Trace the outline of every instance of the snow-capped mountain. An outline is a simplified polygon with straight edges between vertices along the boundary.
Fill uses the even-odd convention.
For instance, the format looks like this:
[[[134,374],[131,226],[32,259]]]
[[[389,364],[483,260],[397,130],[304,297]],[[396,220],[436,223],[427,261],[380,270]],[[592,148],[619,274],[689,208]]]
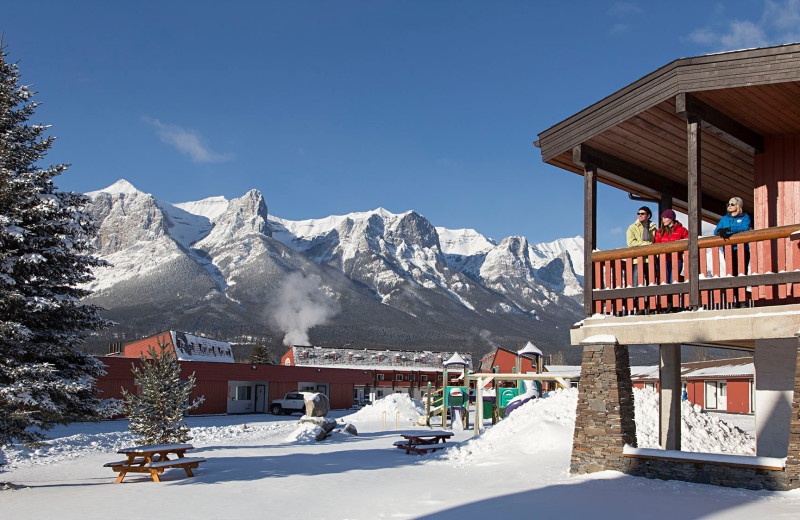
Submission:
[[[509,237],[498,243],[473,230],[437,228],[417,212],[394,214],[383,209],[313,220],[291,221],[269,215],[262,194],[255,189],[231,201],[221,197],[176,204],[159,201],[122,180],[107,188],[86,194],[93,200],[89,208],[99,224],[96,251],[114,266],[97,270],[91,299],[106,308],[121,330],[135,335],[171,328],[212,334],[222,339],[250,333],[279,338],[299,328],[317,344],[356,343],[367,345],[445,347],[462,344],[464,349],[479,353],[495,340],[512,348],[517,341],[530,340],[566,346],[568,326],[582,317],[578,299],[582,293],[582,241],[577,237],[544,244],[529,244],[524,237]]]

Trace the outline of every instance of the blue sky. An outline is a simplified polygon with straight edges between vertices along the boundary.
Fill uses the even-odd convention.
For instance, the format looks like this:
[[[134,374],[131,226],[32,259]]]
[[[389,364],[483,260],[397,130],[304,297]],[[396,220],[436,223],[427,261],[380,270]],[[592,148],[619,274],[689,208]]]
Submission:
[[[73,165],[56,182],[64,190],[92,191],[124,178],[163,201],[182,202],[218,195],[234,198],[255,187],[263,193],[271,214],[296,221],[383,207],[397,213],[413,209],[441,227],[474,229],[494,239],[523,234],[533,243],[582,234],[582,177],[545,165],[533,143],[540,132],[676,58],[742,48],[800,41],[800,1],[674,2],[392,1],[69,2],[4,0],[0,27],[10,60],[19,61],[24,81],[39,91],[37,119],[50,125],[58,139],[46,161]],[[619,247],[639,205],[617,190],[600,189],[598,235],[601,249]]]

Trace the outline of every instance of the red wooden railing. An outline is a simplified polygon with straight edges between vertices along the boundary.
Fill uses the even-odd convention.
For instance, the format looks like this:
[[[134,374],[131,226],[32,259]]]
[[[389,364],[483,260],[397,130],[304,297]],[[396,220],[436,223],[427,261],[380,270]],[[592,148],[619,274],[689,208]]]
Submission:
[[[687,240],[638,247],[592,252],[592,273],[586,273],[587,285],[592,287],[592,313],[626,315],[635,311],[662,312],[672,309],[722,309],[740,306],[782,305],[800,302],[800,224],[737,233],[726,240],[719,237],[702,237],[698,238],[699,260],[691,266]],[[748,247],[750,252],[749,269],[743,269],[734,276],[734,263],[745,267]],[[639,266],[636,281],[633,276],[635,263]],[[667,282],[668,267],[671,271],[671,283]]]

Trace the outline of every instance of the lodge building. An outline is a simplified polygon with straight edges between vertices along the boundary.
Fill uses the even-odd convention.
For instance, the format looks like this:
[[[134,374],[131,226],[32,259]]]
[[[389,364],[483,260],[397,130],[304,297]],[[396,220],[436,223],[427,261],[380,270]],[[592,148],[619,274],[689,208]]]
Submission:
[[[581,380],[570,472],[582,473],[611,469],[642,476],[765,489],[800,488],[800,370],[798,342],[800,318],[800,43],[677,59],[538,134],[542,161],[583,178],[584,224],[584,320],[571,328],[571,344],[583,347]],[[754,356],[756,457],[713,457],[681,452],[680,411],[680,344],[749,350]],[[688,240],[598,252],[596,237],[598,182],[628,193],[634,199],[658,202],[658,216],[666,209],[677,209],[687,215]],[[660,344],[659,394],[661,451],[637,449],[628,349],[647,344]],[[727,237],[701,237],[701,221],[716,224],[725,214],[728,200],[740,196],[755,228]],[[744,266],[749,248],[750,266],[734,275],[733,263]],[[666,278],[668,258],[672,268],[672,284]],[[641,267],[633,281],[634,258]],[[683,273],[679,273],[679,255],[683,260]]]
[[[442,352],[384,349],[357,349],[345,347],[333,347],[299,346],[295,345],[289,348],[281,359],[281,365],[288,366],[323,368],[335,367],[369,371],[374,378],[367,384],[357,385],[354,390],[354,397],[357,402],[378,399],[392,393],[406,393],[415,399],[420,399],[430,386],[434,390],[442,387],[444,368],[443,364],[454,352]],[[471,355],[467,353],[459,353],[471,366],[472,360]]]

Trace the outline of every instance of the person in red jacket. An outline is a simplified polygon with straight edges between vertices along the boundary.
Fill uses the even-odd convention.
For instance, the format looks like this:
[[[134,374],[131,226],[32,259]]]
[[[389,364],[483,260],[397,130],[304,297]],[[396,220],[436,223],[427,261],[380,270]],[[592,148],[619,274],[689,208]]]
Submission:
[[[688,230],[680,224],[676,219],[676,213],[671,209],[666,209],[661,216],[661,225],[659,229],[656,233],[655,240],[656,243],[661,243],[680,240],[688,238]],[[667,257],[666,268],[666,283],[672,283],[672,269],[671,254]],[[678,273],[682,272],[683,266],[682,254],[679,254],[678,267]]]

